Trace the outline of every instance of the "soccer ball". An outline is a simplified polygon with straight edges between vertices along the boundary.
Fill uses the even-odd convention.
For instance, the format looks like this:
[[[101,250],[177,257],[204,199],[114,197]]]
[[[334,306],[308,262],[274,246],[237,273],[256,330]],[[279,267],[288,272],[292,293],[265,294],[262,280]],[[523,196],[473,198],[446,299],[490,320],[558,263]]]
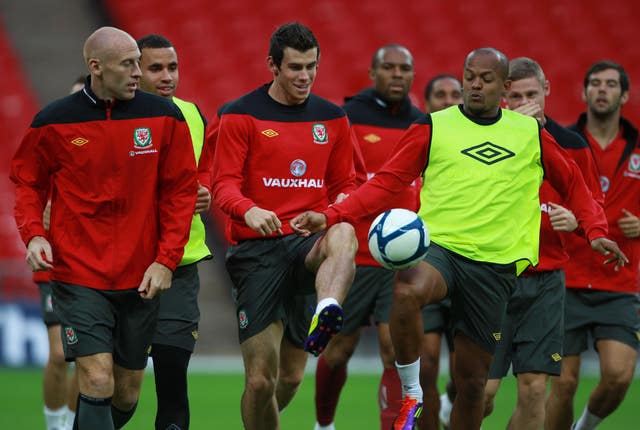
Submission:
[[[395,208],[387,211],[377,216],[370,226],[368,237],[369,250],[374,259],[384,267],[391,270],[403,270],[416,264],[424,258],[430,244],[430,239],[427,227],[420,217],[414,212],[405,209]]]

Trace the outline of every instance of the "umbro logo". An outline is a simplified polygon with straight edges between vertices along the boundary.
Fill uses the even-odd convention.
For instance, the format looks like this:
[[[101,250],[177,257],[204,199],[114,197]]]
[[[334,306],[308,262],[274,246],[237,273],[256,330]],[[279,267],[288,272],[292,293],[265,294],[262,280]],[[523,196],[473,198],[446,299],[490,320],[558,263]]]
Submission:
[[[496,341],[500,341],[501,339],[501,333],[499,332],[495,332],[497,333],[492,333],[492,335]]]
[[[383,139],[382,138],[376,134],[370,133],[363,137],[364,140],[371,143],[376,143]]]
[[[78,137],[69,142],[77,146],[82,146],[89,142],[89,140],[81,137]]]
[[[267,129],[260,132],[264,135],[270,138],[280,135],[275,130],[271,129]]]
[[[491,165],[504,160],[515,156],[515,153],[507,149],[489,142],[484,142],[484,143],[462,150],[461,153],[481,162],[488,165]]]
[[[561,361],[562,360],[562,356],[558,353],[556,352],[551,355],[552,360],[555,362]]]

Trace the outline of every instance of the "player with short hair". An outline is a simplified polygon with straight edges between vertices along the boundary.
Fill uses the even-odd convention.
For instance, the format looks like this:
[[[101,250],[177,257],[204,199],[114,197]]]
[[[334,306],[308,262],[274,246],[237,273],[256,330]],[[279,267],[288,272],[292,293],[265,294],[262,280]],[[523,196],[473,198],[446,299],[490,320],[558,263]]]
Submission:
[[[103,27],[90,34],[84,45],[83,54],[90,73],[84,89],[50,104],[37,114],[12,161],[11,179],[16,185],[16,224],[27,249],[27,262],[34,271],[51,270],[54,311],[61,321],[66,360],[75,360],[80,392],[74,428],[96,430],[121,428],[128,422],[135,410],[154,332],[159,304],[158,293],[170,287],[172,272],[182,257],[196,200],[196,166],[183,116],[174,104],[157,96],[138,91],[140,53],[134,39],[124,31],[111,27]],[[43,211],[50,189],[52,210],[49,233],[43,227]]]
[[[451,429],[479,428],[484,410],[483,391],[508,299],[515,285],[517,275],[530,265],[537,263],[540,219],[538,189],[545,174],[570,204],[594,249],[610,256],[607,261],[622,265],[627,260],[612,240],[606,239],[606,222],[602,209],[593,199],[574,162],[566,158],[564,152],[535,119],[500,108],[501,95],[509,88],[507,57],[495,48],[480,48],[471,52],[464,61],[463,104],[421,117],[408,129],[397,145],[394,156],[366,183],[340,203],[334,204],[323,212],[307,211],[290,220],[292,227],[304,237],[342,220],[352,220],[379,210],[390,196],[405,188],[416,178],[423,175],[419,214],[429,226],[432,242],[426,257],[414,267],[396,273],[390,324],[398,371],[402,382],[404,399],[400,414],[394,424],[394,430],[412,430],[422,410],[422,392],[419,379],[420,359],[420,339],[424,331],[420,310],[423,305],[451,296],[455,334],[457,394],[451,417]]]
[[[507,429],[541,429],[544,424],[544,402],[548,376],[560,374],[561,367],[564,321],[563,315],[565,287],[562,265],[570,258],[564,249],[567,233],[575,230],[578,225],[573,213],[563,206],[564,202],[557,191],[545,180],[540,189],[540,207],[542,218],[540,236],[540,248],[539,265],[529,268],[518,278],[516,287],[509,300],[505,319],[490,371],[486,389],[487,415],[493,410],[493,401],[502,378],[506,376],[510,365],[517,380],[517,404],[508,424]],[[508,109],[536,118],[578,165],[595,199],[602,205],[604,201],[601,190],[597,170],[588,144],[577,134],[561,126],[545,113],[545,98],[550,92],[550,84],[539,64],[530,58],[520,57],[509,61],[509,76],[511,85],[504,98]]]
[[[245,369],[245,386],[241,407],[244,426],[248,429],[279,428],[278,411],[283,409],[293,397],[302,379],[308,353],[321,354],[330,339],[342,329],[343,320],[342,303],[353,280],[357,242],[353,227],[346,223],[338,223],[324,233],[303,238],[296,236],[287,221],[308,206],[318,209],[340,200],[355,188],[354,145],[347,116],[341,108],[311,93],[317,72],[320,50],[316,37],[308,27],[295,22],[282,25],[271,36],[267,65],[273,76],[272,81],[230,103],[221,110],[215,145],[213,195],[217,204],[229,217],[227,231],[232,242],[227,253],[226,266],[234,286],[240,342]],[[316,310],[312,317],[306,306],[317,293]]]
[[[573,401],[579,377],[580,356],[588,347],[588,339],[592,337],[600,362],[600,381],[591,394],[582,414],[572,428],[579,430],[592,430],[620,405],[633,378],[639,343],[638,316],[636,309],[638,286],[638,268],[640,261],[640,171],[640,151],[637,128],[621,115],[621,109],[629,97],[629,78],[622,65],[609,61],[597,61],[585,73],[583,97],[587,110],[579,116],[577,123],[570,128],[578,132],[589,144],[599,173],[610,234],[630,258],[630,263],[615,273],[602,268],[593,255],[581,242],[569,237],[566,247],[571,258],[564,266],[566,278],[564,352],[561,375],[552,378],[551,391],[547,400],[545,428],[552,430],[569,429],[573,420]]]
[[[189,428],[190,417],[187,380],[188,365],[198,337],[198,326],[200,314],[197,298],[200,287],[197,262],[213,258],[205,242],[205,227],[200,216],[210,208],[210,195],[212,158],[208,145],[204,145],[206,121],[195,104],[179,99],[174,95],[179,82],[178,57],[173,44],[162,35],[152,34],[139,39],[137,43],[141,53],[140,61],[141,72],[140,89],[174,101],[181,111],[189,127],[194,154],[198,165],[198,193],[188,241],[181,261],[174,272],[170,289],[161,295],[157,327],[150,354],[153,360],[157,401],[155,428],[159,430],[185,430]]]

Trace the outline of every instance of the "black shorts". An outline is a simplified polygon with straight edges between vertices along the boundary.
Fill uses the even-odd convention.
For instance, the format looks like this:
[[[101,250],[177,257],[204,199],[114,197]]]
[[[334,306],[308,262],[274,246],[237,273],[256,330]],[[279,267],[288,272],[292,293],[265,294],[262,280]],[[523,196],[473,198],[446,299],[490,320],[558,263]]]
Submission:
[[[515,289],[508,303],[506,316],[502,329],[502,337],[498,343],[489,375],[491,379],[501,378],[507,375],[510,364],[514,374],[538,372],[556,376],[560,375],[564,329],[564,313],[563,309],[565,292],[564,272],[560,270],[537,273],[519,278]]]
[[[310,323],[315,310],[315,274],[307,270],[304,264],[305,258],[322,234],[316,234],[307,238],[291,235],[276,238],[249,240],[243,241],[229,247],[226,258],[226,267],[234,286],[234,296],[236,304],[240,343],[263,331],[271,324],[279,320],[283,321],[285,328],[285,336],[295,345],[302,348],[306,339]]]
[[[177,267],[173,274],[171,288],[160,295],[160,307],[156,331],[153,341],[154,344],[159,344],[173,346],[193,352],[198,335],[198,326],[200,315],[198,304],[198,296],[200,285],[197,263]]]
[[[480,347],[491,354],[495,352],[496,343],[501,337],[501,328],[505,313],[508,300],[515,286],[517,277],[515,263],[507,264],[500,264],[474,261],[446,249],[432,242],[425,261],[437,269],[443,277],[448,287],[448,295],[451,299],[452,311],[452,325],[454,334],[460,331],[470,338]]]
[[[637,349],[639,345],[638,323],[637,295],[628,293],[597,290],[568,288],[566,293],[565,308],[565,326],[564,355],[578,355],[588,349],[590,335],[593,340],[595,350],[595,342],[602,339],[616,340]]]
[[[454,350],[453,339],[453,334],[451,320],[451,299],[446,297],[439,302],[427,305],[422,310],[424,333],[435,333],[444,334],[450,352]]]
[[[36,282],[39,288],[40,294],[40,299],[41,309],[43,321],[47,327],[55,326],[56,325],[60,325],[60,321],[58,317],[54,314],[53,306],[52,291],[50,282]]]
[[[393,297],[393,271],[388,270],[381,267],[369,266],[357,266],[354,281],[345,299],[343,306],[345,317],[344,319],[345,323],[342,329],[341,334],[347,335],[356,332],[361,326],[370,324],[371,315],[375,323],[389,323],[391,305]]]
[[[54,310],[60,318],[64,351],[66,360],[71,361],[78,357],[93,355],[99,353],[111,353],[115,363],[127,369],[137,370],[146,368],[149,351],[155,331],[159,306],[159,296],[152,299],[142,299],[136,289],[120,290],[98,290],[76,285],[53,281],[52,283]]]

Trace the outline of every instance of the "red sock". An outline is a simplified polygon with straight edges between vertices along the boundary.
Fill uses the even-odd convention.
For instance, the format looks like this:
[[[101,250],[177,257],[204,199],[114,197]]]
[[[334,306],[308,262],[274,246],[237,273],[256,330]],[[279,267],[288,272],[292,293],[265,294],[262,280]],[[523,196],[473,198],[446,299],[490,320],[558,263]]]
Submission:
[[[394,368],[385,368],[381,379],[379,391],[379,401],[380,411],[381,429],[387,430],[392,428],[394,419],[399,415],[402,399],[402,395],[401,382],[397,370]]]
[[[316,374],[315,399],[317,422],[322,426],[328,425],[334,421],[335,414],[341,390],[345,383],[347,376],[347,367],[345,366],[333,369],[327,364],[321,355],[317,363]]]

